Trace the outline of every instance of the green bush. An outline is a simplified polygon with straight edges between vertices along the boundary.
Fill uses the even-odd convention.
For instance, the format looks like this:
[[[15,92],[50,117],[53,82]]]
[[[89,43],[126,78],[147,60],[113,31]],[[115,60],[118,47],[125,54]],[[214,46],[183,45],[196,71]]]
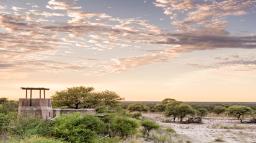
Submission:
[[[134,111],[143,112],[147,112],[149,109],[149,107],[143,104],[131,104],[128,106],[128,110],[132,112]]]
[[[51,130],[51,125],[49,121],[42,120],[37,118],[19,118],[12,123],[12,128],[10,128],[10,130],[11,134],[16,135],[22,138],[26,137],[27,136],[36,135],[40,135],[44,136],[48,134]]]
[[[227,110],[226,109],[224,106],[215,106],[213,110],[214,113],[218,115],[223,113]]]
[[[154,112],[164,112],[165,111],[165,107],[167,107],[163,104],[156,104],[154,107]]]
[[[149,134],[150,131],[154,129],[158,129],[159,127],[159,125],[155,122],[151,120],[143,120],[141,124],[143,127],[143,133],[144,137],[148,138]]]
[[[136,133],[139,126],[138,122],[134,119],[127,117],[122,117],[116,116],[112,118],[110,125],[110,129],[114,137],[115,136],[121,136],[119,137],[124,138],[132,135]]]
[[[105,129],[105,126],[103,122],[97,117],[90,115],[85,115],[83,116],[79,114],[71,114],[59,117],[54,121],[52,131],[53,136],[64,139],[66,141],[68,141],[74,143],[81,143],[79,142],[89,143],[93,142],[97,139],[99,135],[103,133]]]
[[[134,112],[130,113],[130,114],[132,118],[141,119],[142,115],[141,112]]]
[[[243,122],[243,118],[244,116],[252,113],[253,111],[250,107],[237,105],[232,105],[234,106],[230,106],[227,110],[228,114],[235,117],[239,120],[240,120],[241,124]]]
[[[201,108],[203,107],[196,109],[196,114],[201,117],[207,116],[208,112],[209,111],[205,108]]]

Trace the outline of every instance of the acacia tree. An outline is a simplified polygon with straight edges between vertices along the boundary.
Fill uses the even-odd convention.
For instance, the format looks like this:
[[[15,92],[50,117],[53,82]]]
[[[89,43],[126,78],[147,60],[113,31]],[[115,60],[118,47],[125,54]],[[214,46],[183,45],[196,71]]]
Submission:
[[[226,109],[224,106],[215,106],[213,110],[214,113],[218,115],[223,113],[227,110]]]
[[[176,109],[178,114],[177,114],[180,120],[180,122],[183,122],[183,119],[188,115],[194,115],[195,114],[195,110],[189,105],[184,103],[182,103],[178,105],[177,104]]]
[[[61,91],[57,92],[56,93],[54,96],[52,96],[53,105],[60,107],[61,106],[66,106],[70,108],[74,108],[76,109],[81,108],[83,103],[91,96],[92,96],[92,91],[95,89],[92,87],[85,87],[81,86],[79,87],[75,87],[69,88],[66,90]]]
[[[236,117],[239,121],[240,119],[241,124],[243,121],[243,117],[246,115],[251,114],[253,110],[252,109],[252,108],[246,106],[234,105],[232,106],[230,106],[227,110],[229,115]]]
[[[170,103],[176,102],[176,100],[175,99],[167,98],[163,100],[162,100],[161,104],[164,105],[166,105]]]
[[[122,98],[120,98],[120,96],[116,93],[112,91],[107,90],[105,91],[98,93],[95,94],[95,99],[99,101],[95,101],[98,102],[98,104],[112,107],[117,105]]]
[[[147,112],[149,109],[149,107],[143,104],[135,103],[136,104],[131,104],[128,106],[128,110],[132,112],[134,111],[143,112]]]
[[[179,114],[177,108],[178,110],[177,106],[182,103],[180,102],[176,101],[174,102],[168,103],[165,108],[165,113],[164,111],[165,115],[166,116],[168,117],[172,116],[173,117],[173,121],[175,122],[177,117]]]
[[[199,108],[196,110],[197,115],[201,117],[202,119],[202,117],[207,116],[208,112],[209,111],[205,108],[201,108],[203,107]]]

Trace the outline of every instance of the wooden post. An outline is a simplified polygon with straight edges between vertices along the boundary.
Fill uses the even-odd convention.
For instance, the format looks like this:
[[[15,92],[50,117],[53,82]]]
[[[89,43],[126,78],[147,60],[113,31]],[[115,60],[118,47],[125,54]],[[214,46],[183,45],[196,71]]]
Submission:
[[[45,98],[45,90],[43,90],[44,92],[44,100]]]
[[[32,106],[32,88],[30,91],[30,106]]]
[[[27,98],[27,88],[26,90],[26,100]]]
[[[41,100],[41,90],[39,90],[39,95]]]

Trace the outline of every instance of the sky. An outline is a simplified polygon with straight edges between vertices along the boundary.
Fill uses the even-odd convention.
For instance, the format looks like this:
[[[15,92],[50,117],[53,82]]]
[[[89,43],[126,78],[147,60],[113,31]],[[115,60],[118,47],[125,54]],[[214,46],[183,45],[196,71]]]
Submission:
[[[183,101],[205,101],[256,102],[256,0],[39,0],[0,0],[0,96],[16,100],[25,96],[19,87],[46,87],[52,89],[47,93],[48,97],[61,90],[75,86],[94,86],[96,91],[107,90],[113,90],[126,100],[133,101],[158,101],[168,97]],[[37,97],[38,92],[33,95]]]

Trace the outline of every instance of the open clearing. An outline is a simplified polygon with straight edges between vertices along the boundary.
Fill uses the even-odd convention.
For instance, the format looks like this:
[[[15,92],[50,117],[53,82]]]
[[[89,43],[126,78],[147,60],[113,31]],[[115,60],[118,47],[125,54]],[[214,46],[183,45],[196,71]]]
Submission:
[[[170,127],[174,129],[178,135],[182,136],[188,140],[193,143],[213,143],[217,142],[236,143],[256,143],[256,124],[240,124],[239,121],[228,118],[211,117],[205,118],[204,117],[203,124],[187,124],[171,123],[167,123],[161,122],[167,119],[163,116],[164,115],[158,114],[146,113],[148,114],[143,114],[143,116],[151,119],[156,121],[157,122],[163,127]]]

